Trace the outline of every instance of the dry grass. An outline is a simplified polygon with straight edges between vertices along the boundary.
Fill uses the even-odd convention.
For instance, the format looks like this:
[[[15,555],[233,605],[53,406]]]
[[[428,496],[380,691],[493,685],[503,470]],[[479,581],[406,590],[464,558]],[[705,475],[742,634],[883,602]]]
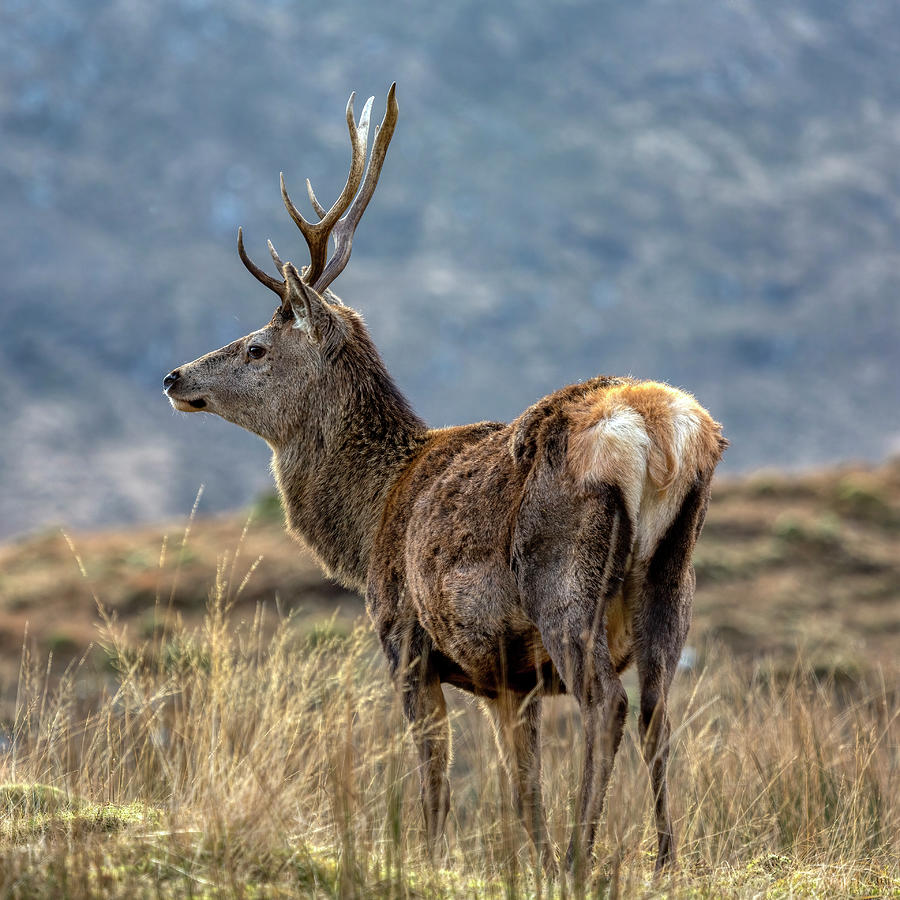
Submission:
[[[569,896],[782,897],[810,896],[900,897],[900,667],[895,652],[900,618],[900,460],[875,469],[851,468],[793,478],[775,475],[718,484],[699,549],[693,664],[678,675],[673,693],[672,795],[681,852],[679,872],[655,883],[649,790],[632,713],[613,777],[594,870],[588,885],[548,884],[537,878],[522,829],[512,814],[487,723],[475,703],[450,689],[455,749],[452,804],[443,869],[426,865],[414,757],[379,650],[355,598],[323,583],[313,564],[284,537],[277,508],[262,506],[249,533],[238,518],[192,521],[190,538],[162,541],[162,529],[74,536],[76,555],[57,531],[0,548],[0,897],[214,896],[465,897]],[[566,844],[580,765],[581,733],[573,702],[562,698],[545,703],[544,782],[551,832],[558,846]]]
[[[898,667],[869,666],[851,681],[814,672],[799,659],[792,667],[737,662],[727,651],[707,649],[705,668],[681,672],[674,692],[673,789],[682,868],[660,882],[651,880],[654,840],[647,780],[636,742],[633,715],[616,767],[594,872],[586,885],[543,883],[534,870],[523,832],[511,814],[488,728],[475,704],[454,695],[453,807],[443,868],[435,871],[425,863],[416,778],[405,729],[374,640],[364,625],[345,635],[296,629],[290,616],[267,628],[263,610],[239,626],[228,615],[244,572],[226,561],[220,566],[205,619],[199,628],[159,628],[140,648],[128,642],[111,618],[102,625],[102,641],[115,671],[104,679],[76,664],[55,684],[45,663],[23,657],[17,702],[0,764],[0,891],[5,896],[218,896],[461,897],[574,896],[897,896],[900,892],[900,708]],[[547,703],[544,779],[551,833],[563,845],[571,817],[580,753],[578,719],[570,700]]]

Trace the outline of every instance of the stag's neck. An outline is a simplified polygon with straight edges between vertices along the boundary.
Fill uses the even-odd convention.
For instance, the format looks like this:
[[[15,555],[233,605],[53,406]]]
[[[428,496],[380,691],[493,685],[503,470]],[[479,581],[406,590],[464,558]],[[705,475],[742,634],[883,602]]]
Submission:
[[[273,469],[284,507],[290,534],[304,541],[317,555],[329,575],[351,588],[364,593],[371,549],[391,487],[427,439],[425,424],[412,410],[385,371],[363,384],[344,408],[336,412],[333,421],[310,442],[308,434],[273,450]]]

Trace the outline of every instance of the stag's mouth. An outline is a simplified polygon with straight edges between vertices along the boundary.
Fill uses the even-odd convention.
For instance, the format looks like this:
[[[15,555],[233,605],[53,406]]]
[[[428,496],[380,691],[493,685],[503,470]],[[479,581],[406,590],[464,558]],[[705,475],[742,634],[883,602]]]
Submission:
[[[207,406],[207,402],[204,398],[200,397],[188,400],[169,395],[168,398],[174,409],[184,412],[193,412],[202,410]]]

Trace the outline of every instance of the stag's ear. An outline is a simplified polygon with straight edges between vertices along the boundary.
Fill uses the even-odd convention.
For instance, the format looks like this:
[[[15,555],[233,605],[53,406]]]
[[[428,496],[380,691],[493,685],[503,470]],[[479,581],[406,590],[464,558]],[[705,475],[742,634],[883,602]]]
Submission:
[[[334,329],[334,315],[320,295],[310,286],[303,281],[293,264],[285,263],[282,270],[287,286],[285,305],[289,305],[294,318],[293,328],[303,329],[314,343],[320,343],[328,337]]]

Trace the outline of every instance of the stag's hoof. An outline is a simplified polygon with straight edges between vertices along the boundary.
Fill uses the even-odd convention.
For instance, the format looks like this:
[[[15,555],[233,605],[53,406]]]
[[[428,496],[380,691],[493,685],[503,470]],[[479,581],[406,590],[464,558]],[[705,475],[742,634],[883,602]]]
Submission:
[[[545,846],[541,852],[541,867],[544,875],[548,880],[553,881],[558,880],[560,873],[560,869],[555,850],[552,846]]]
[[[589,877],[593,867],[593,853],[586,853],[576,842],[574,836],[567,849],[564,868],[567,880],[572,886],[584,885]]]
[[[670,851],[664,854],[661,851],[657,856],[654,868],[654,878],[674,872],[677,867],[677,859],[675,853]]]

